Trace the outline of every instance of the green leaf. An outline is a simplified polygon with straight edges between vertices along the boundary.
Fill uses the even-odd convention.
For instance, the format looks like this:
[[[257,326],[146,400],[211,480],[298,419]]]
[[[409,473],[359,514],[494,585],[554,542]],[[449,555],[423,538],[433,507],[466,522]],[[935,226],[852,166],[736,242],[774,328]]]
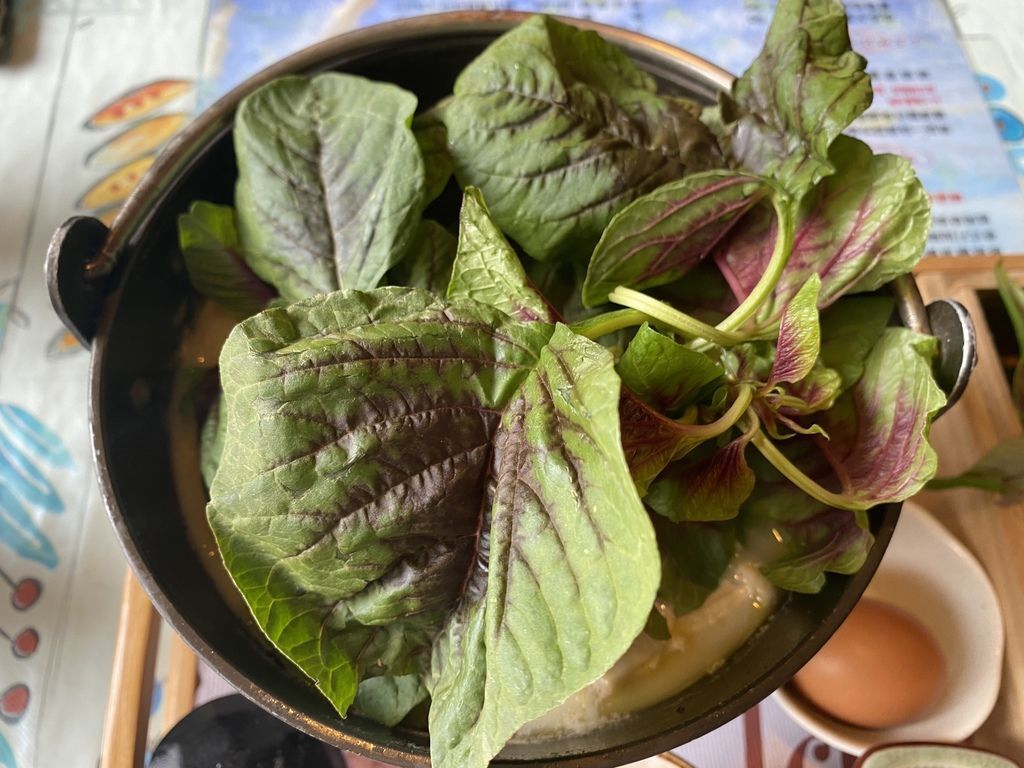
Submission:
[[[623,52],[591,32],[564,25],[550,18],[537,16],[524,22],[494,42],[462,72],[455,84],[454,97],[440,109],[459,183],[479,187],[490,204],[495,222],[531,256],[540,260],[589,252],[614,214],[637,197],[669,181],[722,164],[713,136],[690,112],[686,103],[657,95],[654,78],[638,69]]]
[[[552,319],[550,309],[542,296],[530,285],[517,255],[492,220],[480,191],[472,187],[466,187],[461,211],[458,248],[447,293],[449,300],[456,301],[472,300],[494,307],[522,321],[548,321]]]
[[[660,578],[654,532],[632,484],[620,447],[617,413],[620,386],[608,352],[559,325],[537,364],[506,408],[495,448],[495,483],[486,596],[482,608],[470,609],[470,618],[457,617],[458,627],[465,627],[454,643],[445,640],[433,698],[446,704],[431,711],[431,757],[434,768],[484,768],[519,727],[564,701],[569,695],[601,676],[625,651],[645,626]]]
[[[425,669],[431,644],[461,596],[476,559],[482,512],[503,409],[532,370],[553,329],[541,323],[524,324],[482,305],[458,307],[415,289],[382,288],[372,292],[336,292],[281,309],[270,309],[237,325],[221,351],[221,375],[227,424],[223,456],[212,486],[208,516],[226,566],[260,626],[274,645],[315,681],[339,712],[346,712],[361,678],[384,674],[404,675]]]
[[[872,534],[859,524],[854,513],[821,505],[809,506],[810,499],[804,495],[800,500],[794,497],[786,497],[797,505],[794,509],[802,511],[799,515],[791,513],[787,520],[771,519],[772,529],[781,539],[777,553],[761,567],[762,573],[776,586],[789,591],[804,593],[818,593],[824,587],[827,573],[850,574],[858,572],[863,565],[874,542]]]
[[[997,289],[1006,310],[1010,318],[1019,347],[1024,349],[1024,289],[1014,282],[1000,261],[995,268]]]
[[[659,515],[653,521],[662,558],[662,578],[658,595],[670,603],[677,616],[700,607],[706,599],[718,586],[736,548],[736,532],[734,520],[713,523],[697,522],[673,523]]]
[[[451,277],[457,246],[456,238],[438,223],[427,219],[420,222],[416,237],[408,254],[388,274],[389,282],[393,284],[423,289],[442,296],[446,293]]]
[[[630,342],[616,367],[624,385],[647,404],[663,412],[672,412],[691,404],[706,388],[722,378],[725,370],[706,355],[678,343],[644,323]]]
[[[976,463],[970,470],[952,479],[942,478],[933,479],[928,488],[971,487],[998,493],[1003,504],[1018,505],[1024,502],[1024,437],[1018,436],[1006,439],[997,444]]]
[[[446,756],[464,750],[466,737],[476,729],[484,707],[487,683],[487,651],[485,643],[485,603],[482,595],[483,585],[480,593],[464,601],[434,643],[431,671],[432,685],[428,725],[430,737],[431,765],[436,768],[437,755]],[[496,745],[496,750],[501,748],[502,744]]]
[[[694,174],[666,184],[635,200],[616,214],[604,232],[592,256],[583,290],[584,304],[592,306],[606,302],[610,292],[620,285],[636,289],[648,288],[673,282],[696,266],[749,209],[767,194],[768,188],[761,178],[733,171],[720,170]]]
[[[338,292],[259,314],[235,327],[220,357],[227,427],[223,458],[211,490],[208,516],[228,570],[267,637],[317,684],[341,714],[351,705],[359,680],[380,675],[402,676],[425,670],[432,644],[434,692],[462,683],[464,674],[482,681],[481,708],[464,717],[471,695],[432,710],[435,766],[483,767],[520,725],[547,710],[606,671],[642,629],[657,589],[659,569],[653,532],[630,478],[620,443],[618,420],[619,382],[608,351],[562,326],[520,321],[481,303],[449,303],[416,289],[382,288],[372,292]],[[464,627],[469,620],[482,621],[480,674],[444,665],[445,658],[478,658]],[[486,594],[481,596],[479,571],[486,564]]]
[[[860,570],[874,542],[863,514],[828,507],[811,498],[779,474],[772,466],[757,456],[750,461],[756,477],[755,489],[741,511],[740,520],[745,546],[758,553],[763,563],[761,570],[769,580],[782,589],[805,593],[818,593],[825,584],[827,573],[852,574]],[[812,439],[796,438],[784,444],[789,457],[818,482],[827,482],[824,476],[833,473]]]
[[[970,469],[958,476],[935,478],[929,481],[926,487],[930,490],[939,490],[953,488],[974,488],[999,494],[1003,504],[1021,504],[1024,500],[1024,435],[1000,441]]]
[[[860,141],[842,135],[833,145],[830,155],[837,173],[824,180],[803,202],[797,215],[793,252],[771,297],[754,316],[759,325],[767,325],[779,318],[784,309],[813,273],[822,280],[817,307],[826,308],[846,293],[873,290],[912,269],[923,253],[930,224],[930,202],[907,160],[893,155],[875,155]],[[743,300],[756,286],[769,262],[775,239],[776,221],[769,209],[759,208],[751,212],[714,256],[738,299]]]
[[[854,386],[838,400],[833,408],[823,413],[820,423],[831,439],[819,441],[821,450],[831,463],[840,481],[841,496],[853,506],[865,509],[876,504],[901,501],[915,494],[937,471],[936,453],[927,442],[931,421],[946,399],[932,377],[931,364],[937,348],[936,340],[904,328],[886,328],[865,362],[864,373]]]
[[[835,168],[828,147],[872,102],[872,89],[865,60],[851,49],[845,12],[839,0],[779,0],[761,53],[733,86],[732,98],[722,97],[717,113],[709,119],[727,150],[745,169],[778,179],[797,199]]]
[[[412,128],[423,159],[425,184],[424,202],[428,203],[439,197],[444,190],[454,170],[454,165],[447,147],[447,130],[436,110],[433,109],[415,117],[412,123]]]
[[[1013,375],[1011,385],[1011,392],[1018,411],[1024,420],[1024,288],[1014,283],[1002,264],[998,263],[995,272],[998,292],[1009,316],[1016,336],[1018,351],[1018,362]]]
[[[352,707],[353,711],[390,727],[394,726],[401,722],[415,706],[426,699],[428,694],[420,674],[397,676],[388,675],[369,678],[360,683]]]
[[[201,474],[207,488],[211,487],[219,465],[223,451],[226,422],[221,417],[223,402],[223,395],[213,403],[201,430],[199,449]]]
[[[820,279],[815,272],[789,303],[782,316],[776,352],[767,386],[772,387],[782,383],[796,383],[801,381],[810,373],[819,354],[821,337],[817,301],[821,284]]]
[[[836,371],[840,377],[842,390],[847,389],[859,379],[863,371],[864,361],[886,327],[894,309],[894,300],[889,296],[854,296],[843,298],[824,311],[820,317],[821,333],[821,344],[820,357],[825,366]]]
[[[689,521],[716,521],[736,518],[741,506],[751,494],[755,481],[753,473],[747,465],[745,452],[750,436],[741,435],[724,446],[696,459],[691,458],[672,464],[652,483],[645,498],[645,505],[674,522]]]
[[[197,292],[230,310],[240,317],[248,317],[262,310],[274,295],[273,290],[258,278],[247,265],[240,249],[234,210],[230,207],[202,201],[195,201],[190,205],[189,212],[178,217],[178,231],[179,243],[191,283]]]
[[[414,237],[425,202],[424,163],[410,124],[417,102],[413,95],[395,86],[340,73],[325,73],[309,78],[293,76],[276,79],[244,98],[235,119],[234,138],[239,174],[236,192],[239,232],[245,254],[252,269],[290,301],[343,288],[369,289],[376,286],[389,268],[401,259]]]

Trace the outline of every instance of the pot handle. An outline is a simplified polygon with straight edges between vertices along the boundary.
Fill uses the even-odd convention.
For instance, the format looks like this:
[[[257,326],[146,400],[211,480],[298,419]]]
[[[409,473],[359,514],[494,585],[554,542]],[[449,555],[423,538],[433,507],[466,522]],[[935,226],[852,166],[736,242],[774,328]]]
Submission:
[[[939,357],[934,370],[937,383],[947,396],[947,402],[935,417],[942,414],[957,402],[965,390],[972,372],[977,363],[977,348],[975,326],[966,308],[956,300],[940,299],[926,306],[932,334],[938,339]]]
[[[108,237],[109,228],[94,217],[77,216],[68,219],[56,231],[50,241],[45,262],[45,278],[52,306],[63,323],[83,346],[89,347],[94,337],[103,303],[109,289],[109,276],[89,268]]]
[[[947,397],[947,403],[936,413],[936,418],[944,413],[957,402],[965,389],[977,361],[976,330],[968,312],[958,301],[941,299],[925,306],[916,282],[911,275],[903,275],[893,280],[892,289],[898,300],[898,311],[905,326],[921,333],[935,336],[938,340],[939,356],[934,367],[935,380]]]

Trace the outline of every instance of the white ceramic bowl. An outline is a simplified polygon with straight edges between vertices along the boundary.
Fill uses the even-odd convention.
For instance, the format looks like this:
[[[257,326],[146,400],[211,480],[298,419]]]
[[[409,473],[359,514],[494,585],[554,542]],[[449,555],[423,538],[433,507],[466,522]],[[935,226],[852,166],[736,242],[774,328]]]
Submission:
[[[941,700],[923,719],[890,729],[863,729],[828,718],[786,685],[774,694],[775,699],[798,724],[820,740],[847,753],[858,755],[876,745],[895,742],[928,741],[957,742],[966,739],[984,723],[994,706],[1000,688],[1004,643],[1004,630],[998,600],[984,569],[967,549],[927,512],[913,503],[906,503],[890,544],[873,579],[864,594],[896,606],[916,617],[934,636],[947,662],[949,680]]]

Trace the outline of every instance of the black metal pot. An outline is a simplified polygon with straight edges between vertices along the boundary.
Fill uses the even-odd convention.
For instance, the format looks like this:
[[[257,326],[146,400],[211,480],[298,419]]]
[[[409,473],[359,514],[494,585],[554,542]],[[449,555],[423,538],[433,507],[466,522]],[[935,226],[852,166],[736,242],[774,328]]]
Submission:
[[[177,246],[175,219],[194,198],[230,203],[237,174],[231,141],[232,120],[240,99],[260,85],[280,75],[335,69],[395,83],[416,93],[424,106],[449,93],[457,73],[495,37],[523,18],[517,14],[459,13],[405,20],[351,33],[311,47],[269,68],[232,91],[185,129],[162,154],[109,230],[93,218],[70,219],[54,236],[46,266],[54,306],[70,329],[92,348],[90,415],[94,452],[104,499],[127,558],[162,615],[206,662],[249,698],[292,725],[324,741],[402,766],[429,766],[427,733],[407,727],[388,728],[353,715],[343,721],[303,675],[269,646],[228,583],[205,522],[203,493],[195,450],[195,410],[189,402],[191,367],[181,351],[183,340],[192,334],[199,303],[189,284]],[[508,746],[494,765],[549,765],[602,768],[644,758],[699,737],[744,712],[784,683],[813,655],[849,613],[876,569],[899,515],[897,504],[870,513],[876,543],[860,573],[850,577],[831,576],[821,594],[787,596],[770,621],[717,671],[675,697],[644,712],[584,736]],[[731,75],[698,58],[646,37],[607,27],[585,23],[621,46],[667,90],[707,101],[731,82]],[[969,319],[952,303],[940,303],[931,310],[944,316],[943,363],[949,391],[962,388],[974,356]],[[928,331],[928,317],[911,279],[896,286],[906,324]]]

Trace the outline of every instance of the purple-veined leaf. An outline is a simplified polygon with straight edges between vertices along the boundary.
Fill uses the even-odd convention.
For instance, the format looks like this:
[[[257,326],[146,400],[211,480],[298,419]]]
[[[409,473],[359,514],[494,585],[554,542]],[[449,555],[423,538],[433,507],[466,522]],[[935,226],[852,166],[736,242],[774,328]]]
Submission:
[[[416,96],[389,83],[373,82],[354,75],[330,72],[311,77],[291,76],[278,78],[251,93],[241,102],[235,120],[233,137],[239,172],[235,198],[239,236],[248,265],[289,302],[339,289],[371,289],[379,283],[389,268],[401,260],[414,239],[426,199],[425,164],[410,125],[416,106]]]
[[[493,221],[480,191],[473,187],[466,187],[461,211],[458,245],[447,294],[450,301],[474,301],[494,307],[522,321],[550,321],[554,318],[547,302],[530,284],[518,256]]]
[[[802,203],[797,217],[792,254],[772,295],[756,313],[755,322],[765,326],[777,320],[793,297],[813,274],[820,276],[819,310],[829,306],[847,292],[874,290],[897,276],[910,271],[922,255],[930,223],[929,199],[906,159],[892,155],[875,155],[860,141],[842,135],[833,145],[830,155],[837,172],[823,181]],[[740,301],[753,290],[770,260],[777,228],[774,212],[762,206],[751,211],[715,252],[715,259]]]
[[[644,323],[630,342],[617,365],[617,369],[624,385],[646,403],[661,412],[675,411],[690,404],[704,391],[723,376],[724,369],[704,354],[682,345]]]
[[[691,456],[670,465],[650,486],[644,500],[647,506],[674,522],[691,521],[715,521],[733,519],[753,490],[755,478],[746,461],[745,451],[750,439],[749,435],[740,435],[723,446],[695,459]]]
[[[927,441],[932,417],[947,400],[932,377],[931,364],[937,348],[936,340],[904,328],[888,328],[883,333],[866,359],[863,376],[831,408],[823,413],[820,422],[829,436],[829,440],[819,439],[819,447],[830,462],[839,480],[840,495],[853,507],[865,509],[876,504],[901,501],[916,493],[935,473],[937,465],[935,452]]]
[[[521,321],[478,302],[450,303],[419,289],[383,288],[370,292],[342,291],[263,312],[235,327],[220,356],[227,433],[207,512],[226,566],[266,636],[344,713],[366,677],[426,674],[429,657],[453,654],[483,663],[473,674],[482,708],[472,723],[441,707],[433,714],[435,767],[483,768],[515,731],[609,669],[643,628],[660,579],[655,537],[627,469],[618,431],[619,383],[609,351],[560,325]],[[430,679],[436,691],[461,681],[464,670],[443,662]],[[389,720],[413,698],[404,689],[383,703]],[[481,648],[460,628],[479,613]]]
[[[843,5],[837,0],[779,0],[763,48],[747,71],[735,82],[731,97],[722,95],[717,108],[708,111],[706,121],[718,135],[723,146],[745,169],[777,179],[798,199],[820,179],[832,173],[834,160],[829,156],[829,148],[846,127],[872,103],[872,89],[863,58],[851,50]]]
[[[817,274],[813,274],[788,304],[782,316],[774,360],[767,384],[769,388],[785,383],[793,384],[802,381],[810,372],[818,357],[820,346],[820,331],[817,301],[821,283]]]
[[[620,404],[620,420],[622,445],[629,468],[637,488],[642,496],[646,493],[651,482],[672,461],[680,458],[713,436],[691,425],[685,425],[663,416],[650,408],[631,392],[624,389]]]
[[[842,380],[840,374],[818,362],[799,383],[785,385],[780,396],[775,394],[766,394],[766,400],[776,406],[779,413],[791,417],[797,417],[830,409],[841,392]]]
[[[860,569],[874,541],[862,513],[828,507],[807,495],[784,478],[760,456],[753,456],[751,462],[756,478],[755,489],[741,511],[740,520],[746,542],[763,556],[762,572],[778,587],[797,592],[816,593],[824,586],[827,573],[852,574]],[[823,484],[830,484],[831,469],[810,438],[799,437],[786,442],[783,447],[790,459],[803,468],[812,479]]]
[[[835,371],[825,367],[818,361],[805,378],[795,384],[786,384],[768,391],[760,391],[752,406],[767,433],[775,440],[789,439],[793,434],[829,436],[820,424],[814,423],[808,416],[832,407],[841,390],[841,376]]]
[[[776,586],[793,592],[816,593],[824,586],[826,573],[851,574],[860,570],[874,541],[874,537],[866,527],[858,521],[857,513],[819,505],[812,511],[808,510],[802,516],[773,522],[772,528],[782,539],[779,555],[762,566],[761,570]],[[807,506],[806,501],[801,502],[792,497],[798,509]]]
[[[243,257],[239,242],[234,210],[230,207],[203,201],[195,201],[190,205],[189,212],[178,217],[178,231],[179,243],[191,283],[197,292],[226,308],[242,318],[250,316],[262,310],[275,295],[274,290],[256,276]]]
[[[547,17],[534,16],[496,40],[461,73],[454,86],[454,96],[438,110],[448,130],[448,146],[460,184],[480,187],[499,226],[533,258],[544,260],[590,252],[614,214],[637,197],[686,174],[723,165],[714,137],[682,101],[657,95],[655,79],[638,68],[625,53],[590,31],[578,30]]]
[[[224,562],[267,637],[315,682],[341,713],[349,707],[360,678],[383,674],[402,675],[424,670],[431,642],[459,597],[475,558],[482,505],[501,410],[535,364],[552,331],[551,326],[519,324],[499,311],[480,306],[455,309],[425,291],[386,287],[370,293],[339,292],[263,312],[235,327],[220,355],[225,433],[222,457],[211,488],[208,513]]]
[[[443,633],[434,656],[434,700],[446,702],[430,712],[431,761],[434,768],[485,768],[504,744],[524,724],[549,710],[609,669],[644,628],[661,576],[654,532],[632,484],[622,453],[617,424],[619,385],[608,351],[560,326],[540,354],[540,359],[505,408],[494,446],[494,481],[486,596],[453,616],[454,627]]]
[[[635,200],[616,214],[608,225],[592,255],[583,289],[584,305],[592,306],[606,302],[609,293],[620,285],[640,290],[673,282],[696,266],[747,211],[767,194],[768,188],[762,179],[749,174],[726,170],[716,170],[691,175],[666,184]]]

